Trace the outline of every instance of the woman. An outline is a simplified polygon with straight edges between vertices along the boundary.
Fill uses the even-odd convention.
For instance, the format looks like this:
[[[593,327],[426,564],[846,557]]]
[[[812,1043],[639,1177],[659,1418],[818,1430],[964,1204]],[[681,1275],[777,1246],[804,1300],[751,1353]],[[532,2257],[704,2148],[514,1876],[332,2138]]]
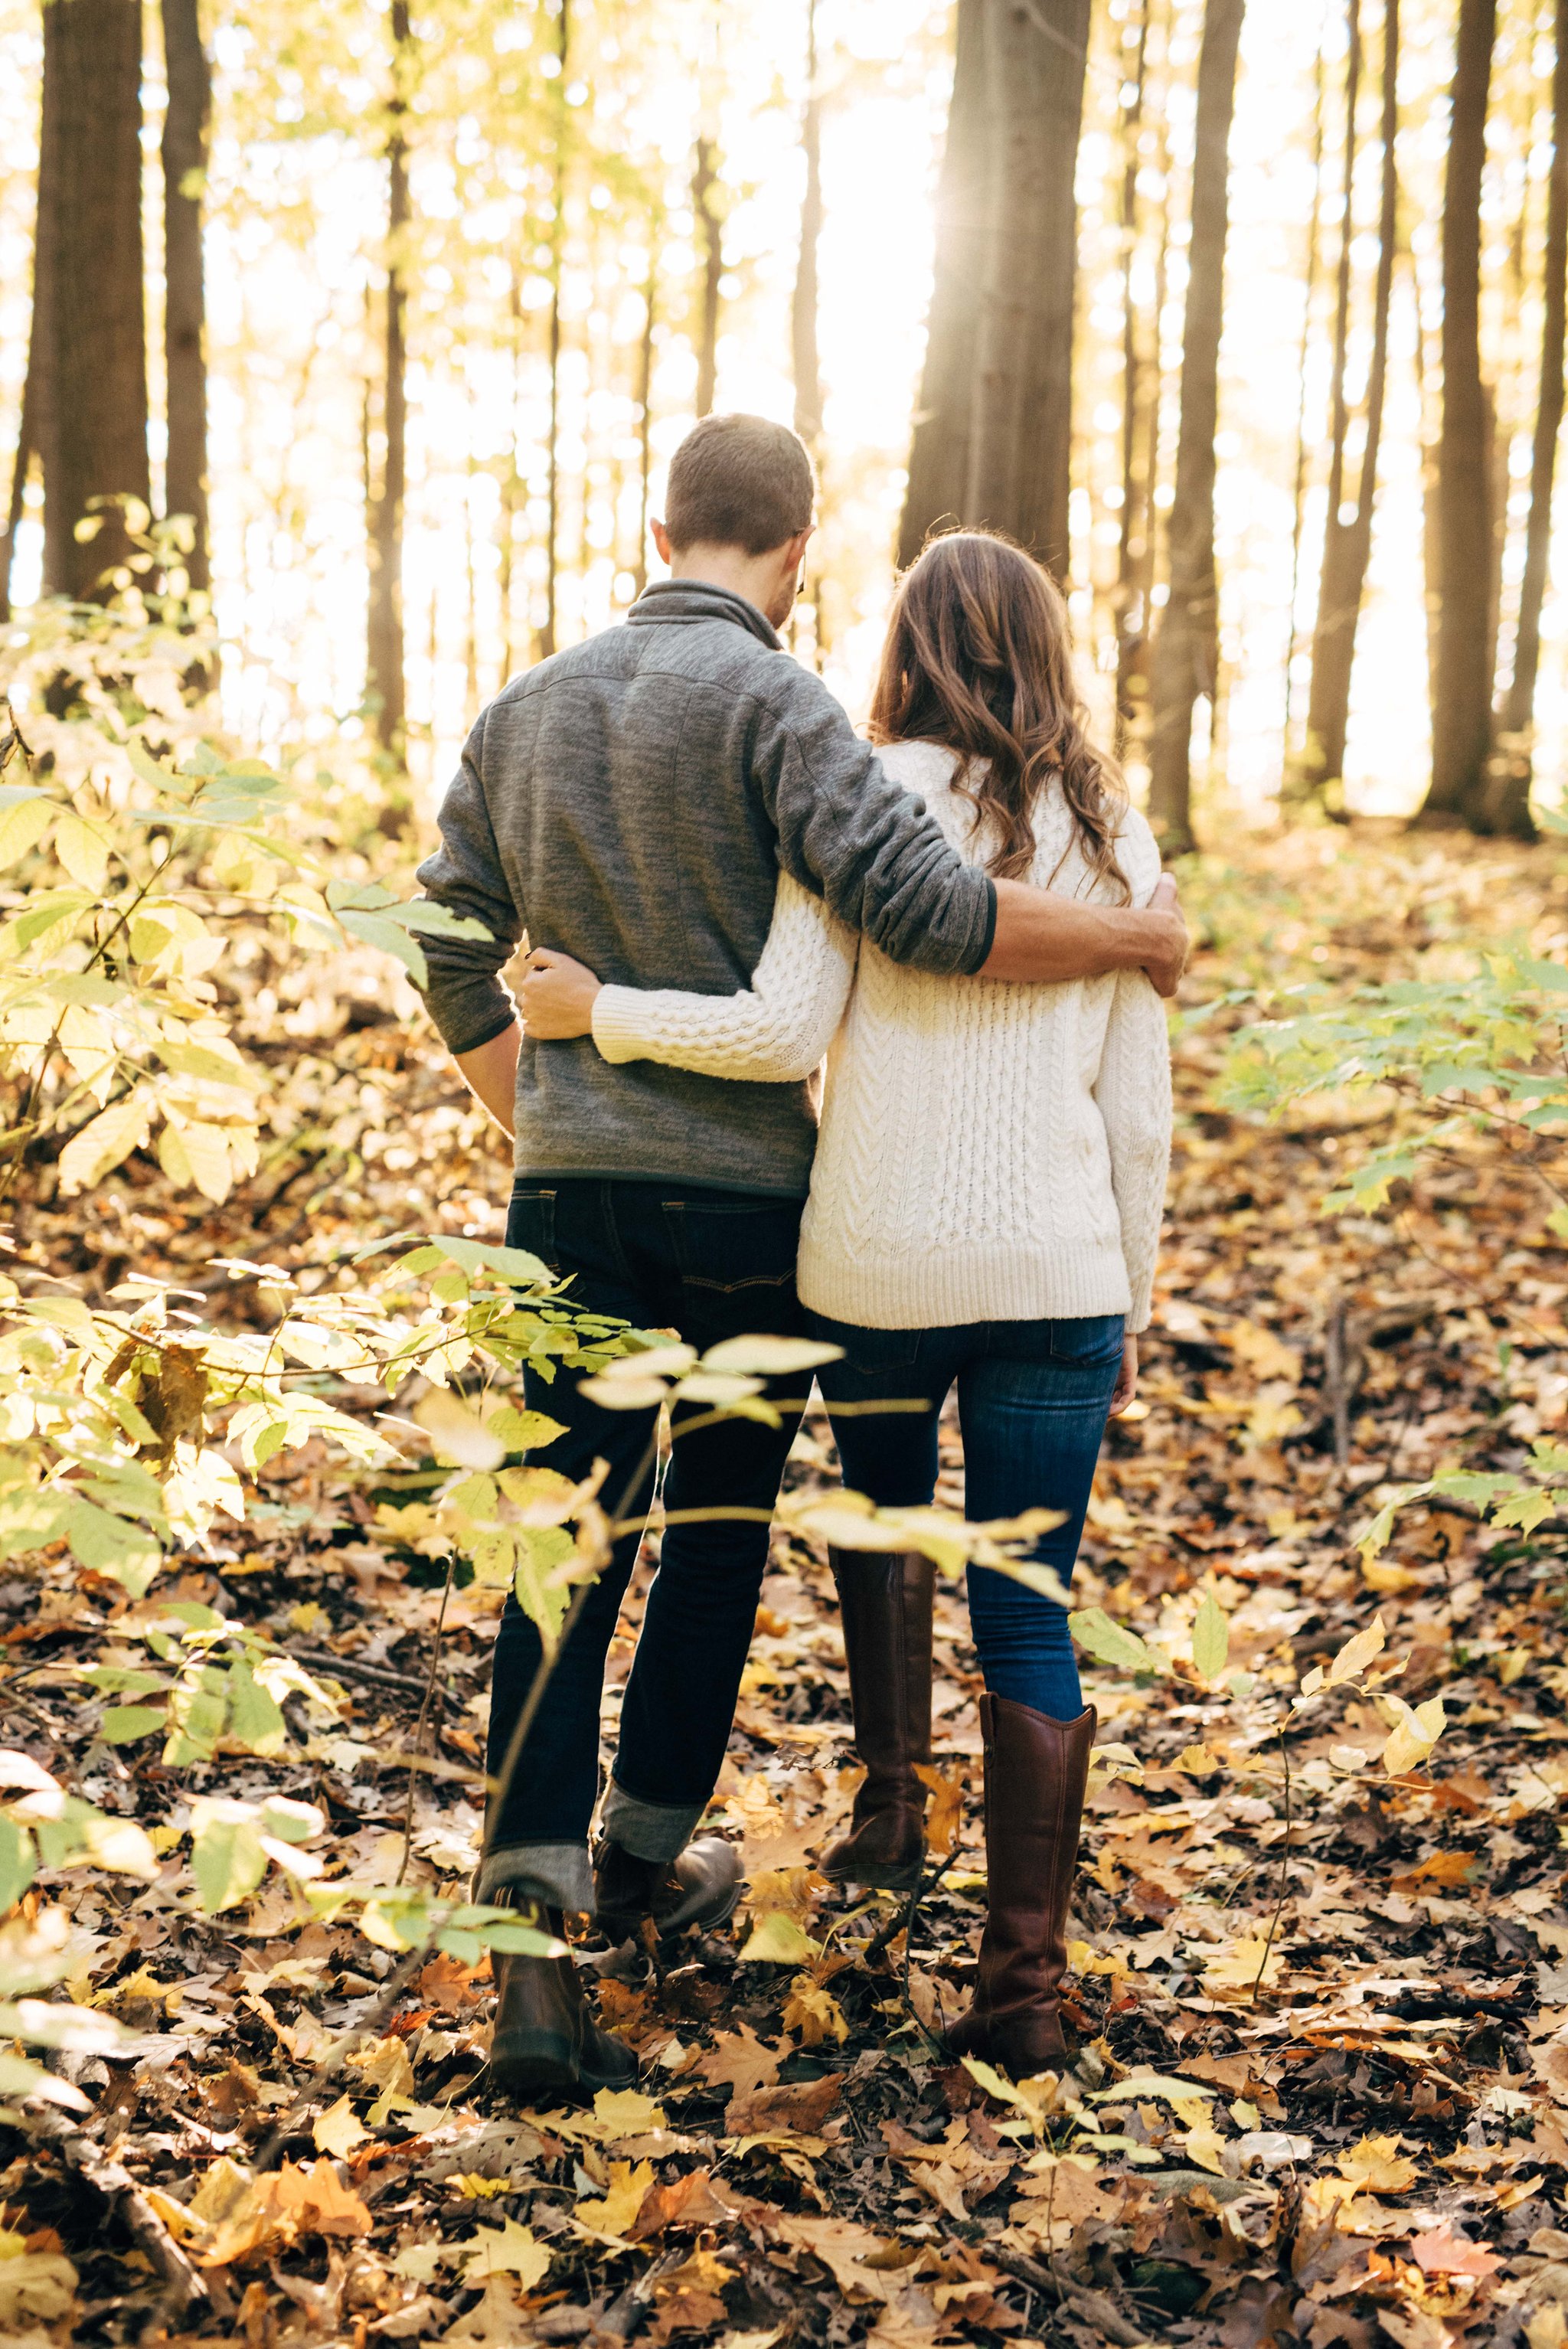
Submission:
[[[750,988],[729,998],[605,987],[567,957],[536,951],[521,991],[528,1032],[544,1039],[591,1034],[610,1061],[645,1058],[731,1079],[798,1082],[829,1055],[825,1103],[799,1260],[799,1288],[821,1336],[844,1350],[820,1375],[847,1485],[887,1507],[933,1499],[942,1402],[957,1382],[969,1517],[985,1521],[1040,1507],[1062,1514],[1036,1553],[1066,1583],[1073,1567],[1106,1419],[1133,1400],[1139,1333],[1148,1323],[1170,1139],[1170,1078],[1164,1011],[1141,972],[1045,986],[939,978],[894,965],[781,874],[772,926]],[[1159,880],[1160,853],[1111,763],[1088,743],[1073,681],[1065,603],[1047,574],[1008,541],[967,531],[932,543],[898,588],[870,719],[888,772],[925,801],[963,854],[995,874],[1142,905]],[[1067,1915],[1096,1716],[1084,1708],[1064,1609],[1003,1573],[973,1566],[966,1587],[981,1670],[989,1905],[974,2002],[949,2044],[1026,2076],[1065,2055],[1058,2006]],[[820,1862],[830,1877],[893,1889],[919,1882],[931,1732],[933,1567],[922,1556],[834,1552],[859,1749],[867,1769],[849,1833]]]

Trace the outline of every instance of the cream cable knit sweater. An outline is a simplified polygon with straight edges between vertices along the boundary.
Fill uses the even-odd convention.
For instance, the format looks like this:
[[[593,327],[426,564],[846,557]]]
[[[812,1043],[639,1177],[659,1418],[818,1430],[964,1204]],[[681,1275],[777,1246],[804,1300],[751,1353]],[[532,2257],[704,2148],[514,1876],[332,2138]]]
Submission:
[[[771,928],[750,989],[727,997],[604,987],[594,1002],[593,1037],[608,1061],[647,1059],[726,1078],[797,1083],[829,1056],[825,1108],[802,1231],[799,1288],[808,1306],[841,1321],[884,1330],[956,1325],[987,1319],[1072,1318],[1126,1312],[1131,1332],[1149,1324],[1172,1117],[1166,1017],[1150,981],[1139,971],[1053,985],[932,976],[893,963],[781,874]],[[923,799],[967,861],[981,862],[968,802],[950,789],[956,761],[939,746],[913,741],[883,750],[886,771]],[[1069,810],[1055,787],[1037,804],[1035,879],[1074,894],[1090,894]],[[1160,854],[1144,819],[1130,811],[1117,846],[1136,904],[1148,902],[1160,874]]]

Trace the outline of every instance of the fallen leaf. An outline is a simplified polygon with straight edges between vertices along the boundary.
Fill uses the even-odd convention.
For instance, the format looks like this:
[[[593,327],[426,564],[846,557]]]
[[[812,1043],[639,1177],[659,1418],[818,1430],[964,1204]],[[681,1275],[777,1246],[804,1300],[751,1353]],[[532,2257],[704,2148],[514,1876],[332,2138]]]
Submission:
[[[627,2161],[611,2161],[609,2185],[603,2197],[579,2199],[573,2215],[577,2224],[586,2231],[623,2240],[637,2218],[655,2175],[651,2161],[642,2160],[634,2165]]]
[[[707,2167],[690,2172],[667,2185],[655,2183],[647,2191],[631,2224],[624,2231],[627,2241],[641,2241],[671,2229],[698,2229],[720,2225],[734,2216],[738,2206],[722,2196]]]
[[[480,2300],[439,2337],[458,2349],[519,2349],[519,2345],[530,2343],[534,2338],[504,2277],[496,2273],[488,2279]]]
[[[508,2274],[519,2276],[524,2290],[531,2290],[547,2273],[553,2255],[548,2246],[539,2241],[528,2227],[506,2217],[499,2229],[481,2226],[473,2236],[454,2248],[464,2256],[463,2282],[475,2287],[488,2279]]]
[[[830,2073],[813,2082],[759,2089],[742,2100],[732,2098],[724,2118],[727,2136],[756,2136],[797,2133],[815,2136],[841,2096],[842,2085],[841,2075]]]
[[[1502,2265],[1501,2260],[1484,2245],[1453,2233],[1451,2221],[1447,2220],[1413,2237],[1411,2246],[1412,2257],[1424,2272],[1454,2275],[1487,2276],[1494,2272]]]
[[[1402,2193],[1414,2185],[1419,2173],[1416,2163],[1398,2153],[1399,2138],[1396,2136],[1367,2137],[1336,2156],[1336,2166],[1342,2176],[1359,2189],[1373,2192]]]
[[[741,2101],[758,2089],[776,2085],[782,2052],[767,2046],[743,2020],[734,2032],[717,2033],[712,2048],[703,2054],[696,2067],[702,2077],[711,2085],[731,2085]]]
[[[318,2150],[338,2158],[346,2158],[372,2134],[357,2118],[346,2094],[315,2120],[312,2131],[313,2140]]]

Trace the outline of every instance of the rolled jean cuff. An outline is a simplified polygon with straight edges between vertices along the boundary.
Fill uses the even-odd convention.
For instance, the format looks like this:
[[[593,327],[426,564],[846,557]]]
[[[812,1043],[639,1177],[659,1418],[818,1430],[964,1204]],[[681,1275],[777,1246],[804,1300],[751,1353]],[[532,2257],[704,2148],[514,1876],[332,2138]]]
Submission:
[[[492,1849],[484,1858],[474,1880],[474,1899],[480,1903],[494,1901],[499,1892],[511,1887],[524,1888],[542,1899],[546,1905],[578,1913],[592,1913],[594,1904],[593,1875],[587,1846],[580,1842],[511,1844]]]
[[[653,1804],[632,1795],[612,1778],[601,1812],[601,1827],[624,1850],[648,1862],[664,1863],[673,1862],[686,1847],[707,1806],[707,1802],[676,1806]]]

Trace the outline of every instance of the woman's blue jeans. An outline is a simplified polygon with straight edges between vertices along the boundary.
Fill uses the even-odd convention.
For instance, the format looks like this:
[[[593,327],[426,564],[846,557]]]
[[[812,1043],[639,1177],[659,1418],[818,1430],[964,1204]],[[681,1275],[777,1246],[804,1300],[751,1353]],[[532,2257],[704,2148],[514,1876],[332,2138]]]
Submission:
[[[845,1484],[883,1506],[922,1506],[934,1497],[938,1469],[938,1422],[945,1395],[956,1381],[965,1468],[965,1515],[972,1522],[1010,1517],[1034,1507],[1060,1510],[1064,1521],[1039,1539],[1032,1554],[1068,1584],[1076,1558],[1098,1456],[1122,1358],[1125,1322],[1119,1315],[904,1330],[869,1330],[811,1315],[814,1334],[844,1349],[844,1360],[827,1364],[817,1374],[833,1423]],[[966,1576],[972,1630],[987,1690],[1062,1721],[1082,1711],[1081,1691],[1064,1608],[994,1569],[971,1566]],[[843,1412],[842,1406],[917,1399],[923,1407],[913,1413]]]

